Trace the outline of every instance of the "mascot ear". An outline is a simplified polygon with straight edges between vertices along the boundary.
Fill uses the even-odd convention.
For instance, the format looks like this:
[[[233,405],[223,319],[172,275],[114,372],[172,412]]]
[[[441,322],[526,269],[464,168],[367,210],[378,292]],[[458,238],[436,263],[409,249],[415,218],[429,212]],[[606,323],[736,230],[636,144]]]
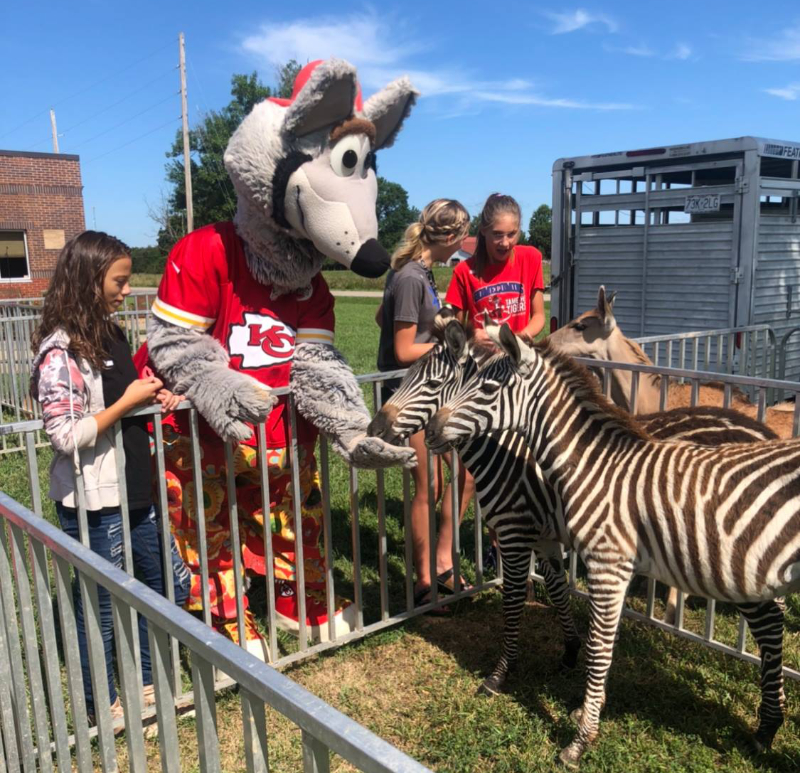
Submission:
[[[287,109],[283,125],[283,131],[295,136],[303,136],[326,127],[335,125],[352,116],[357,92],[356,69],[344,60],[332,59],[323,62],[314,68],[305,84]]]
[[[409,79],[403,76],[372,96],[365,102],[363,112],[366,118],[374,124],[376,129],[376,137],[373,150],[378,150],[392,145],[396,136],[414,104],[419,93],[412,85]]]

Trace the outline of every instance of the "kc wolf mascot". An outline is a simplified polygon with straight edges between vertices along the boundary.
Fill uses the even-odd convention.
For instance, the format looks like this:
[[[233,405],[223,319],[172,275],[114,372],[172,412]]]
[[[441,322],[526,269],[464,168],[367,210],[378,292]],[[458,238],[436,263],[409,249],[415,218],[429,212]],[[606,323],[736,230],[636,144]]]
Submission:
[[[352,65],[336,59],[308,64],[298,75],[291,99],[269,99],[255,106],[232,136],[223,159],[237,193],[235,220],[203,227],[179,241],[168,258],[148,329],[149,363],[173,390],[188,397],[201,414],[203,492],[195,491],[187,413],[179,412],[168,419],[165,434],[170,518],[179,549],[194,574],[189,609],[201,610],[202,591],[197,530],[197,503],[202,495],[205,515],[210,595],[214,626],[238,643],[234,589],[233,550],[240,550],[246,571],[265,575],[264,528],[271,530],[274,556],[278,624],[295,632],[299,628],[294,541],[302,539],[305,574],[307,625],[312,636],[324,639],[328,633],[324,557],[320,550],[322,503],[313,451],[318,431],[324,433],[341,456],[356,467],[414,466],[414,452],[365,436],[370,417],[353,373],[334,346],[334,300],[320,272],[324,258],[332,258],[362,276],[379,277],[388,267],[388,256],[377,241],[375,151],[391,145],[418,96],[406,77],[397,80],[363,103]],[[270,389],[289,386],[298,411],[299,491],[293,485],[288,453],[290,431],[286,397],[275,398]],[[234,460],[240,545],[232,545],[226,487],[225,441],[236,441]],[[253,424],[265,420],[270,503],[262,504]],[[350,603],[337,598],[335,623],[338,634],[354,628],[355,612]],[[249,608],[245,616],[247,649],[264,658],[263,643]],[[301,497],[302,535],[294,534],[294,496]]]

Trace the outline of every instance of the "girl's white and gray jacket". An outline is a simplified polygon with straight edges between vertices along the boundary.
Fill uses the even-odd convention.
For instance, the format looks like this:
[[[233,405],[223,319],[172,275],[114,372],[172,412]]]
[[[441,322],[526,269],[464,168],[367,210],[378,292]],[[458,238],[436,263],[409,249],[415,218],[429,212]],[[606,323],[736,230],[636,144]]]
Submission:
[[[86,361],[69,353],[69,335],[59,328],[43,341],[34,360],[32,371],[32,392],[42,406],[44,427],[55,451],[50,473],[50,498],[68,507],[77,507],[76,474],[79,470],[83,473],[87,509],[93,510],[120,505],[115,449],[113,443],[113,428],[98,436],[94,415],[105,409],[101,374]]]

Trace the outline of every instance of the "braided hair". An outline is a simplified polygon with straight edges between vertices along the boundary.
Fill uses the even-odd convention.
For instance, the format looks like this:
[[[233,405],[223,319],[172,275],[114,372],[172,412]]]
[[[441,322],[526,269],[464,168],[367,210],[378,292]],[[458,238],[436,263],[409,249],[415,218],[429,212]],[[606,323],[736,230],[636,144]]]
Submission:
[[[448,199],[436,199],[428,204],[422,211],[418,221],[408,226],[400,243],[392,255],[391,266],[396,272],[410,261],[419,258],[424,248],[437,244],[446,244],[468,235],[470,220],[468,212],[459,201]]]

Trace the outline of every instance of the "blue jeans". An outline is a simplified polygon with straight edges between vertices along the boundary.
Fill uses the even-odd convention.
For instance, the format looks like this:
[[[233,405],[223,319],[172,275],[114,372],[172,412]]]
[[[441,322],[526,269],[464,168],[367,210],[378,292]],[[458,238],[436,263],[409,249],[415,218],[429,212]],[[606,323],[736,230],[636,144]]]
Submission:
[[[158,511],[153,506],[130,511],[131,546],[135,577],[155,591],[165,596],[161,555],[161,540]],[[123,545],[122,516],[120,511],[104,514],[90,510],[87,514],[89,529],[89,541],[91,550],[121,569],[123,565]],[[98,595],[110,701],[114,703],[117,697],[113,671],[113,622],[111,600],[108,591],[98,584]],[[79,649],[88,714],[95,715],[83,607],[76,571],[73,589]],[[190,591],[191,575],[178,553],[174,540],[170,535],[175,603],[182,607]],[[152,670],[146,619],[139,614],[138,623],[143,685],[152,684]],[[62,530],[75,539],[79,539],[77,510],[55,503]]]

